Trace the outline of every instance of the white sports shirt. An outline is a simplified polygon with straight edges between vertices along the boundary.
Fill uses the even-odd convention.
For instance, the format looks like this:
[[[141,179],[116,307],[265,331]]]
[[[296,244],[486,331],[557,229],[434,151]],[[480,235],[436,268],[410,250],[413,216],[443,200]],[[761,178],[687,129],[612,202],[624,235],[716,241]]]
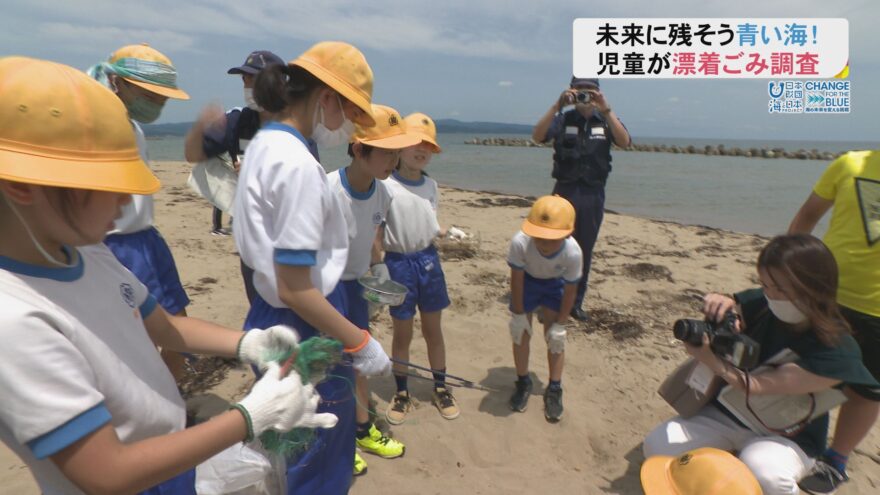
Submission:
[[[571,237],[566,238],[560,250],[550,256],[544,256],[538,250],[532,238],[520,230],[511,240],[508,257],[508,265],[514,268],[523,270],[531,276],[540,279],[551,279],[562,278],[565,283],[577,283],[582,276],[582,252],[576,241]]]

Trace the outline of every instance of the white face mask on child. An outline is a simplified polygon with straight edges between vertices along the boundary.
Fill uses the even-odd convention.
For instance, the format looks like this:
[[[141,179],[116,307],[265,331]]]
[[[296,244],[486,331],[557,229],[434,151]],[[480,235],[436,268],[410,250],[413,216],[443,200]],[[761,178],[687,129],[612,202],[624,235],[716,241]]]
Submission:
[[[316,107],[313,122],[313,126],[312,139],[321,147],[332,147],[348,143],[349,140],[355,129],[354,123],[344,115],[344,111],[340,97],[337,94],[337,100],[344,120],[341,126],[335,130],[329,130],[324,124],[324,115],[323,108],[319,103]]]
[[[784,300],[770,299],[768,296],[767,300],[770,311],[780,320],[786,323],[793,324],[799,324],[808,320],[807,315],[797,308],[795,304],[788,300]]]
[[[70,264],[61,262],[47,252],[35,237],[25,220],[17,209],[4,193],[3,197],[9,207],[24,227],[31,241],[43,257],[50,263],[63,268],[71,268],[77,265],[76,259],[72,258]]]

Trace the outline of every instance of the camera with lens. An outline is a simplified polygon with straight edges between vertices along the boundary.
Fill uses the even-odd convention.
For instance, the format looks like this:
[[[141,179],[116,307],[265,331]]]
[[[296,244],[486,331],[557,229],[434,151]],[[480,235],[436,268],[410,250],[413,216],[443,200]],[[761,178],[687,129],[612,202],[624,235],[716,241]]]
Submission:
[[[585,91],[579,91],[576,95],[576,101],[579,103],[584,104],[589,102],[591,98],[591,94],[589,92]]]
[[[673,332],[675,338],[694,346],[701,347],[703,340],[703,335],[708,335],[710,348],[715,355],[726,360],[738,368],[748,370],[757,366],[760,353],[760,345],[753,339],[735,331],[735,324],[738,316],[729,310],[721,322],[715,322],[706,320],[680,319],[674,323]]]

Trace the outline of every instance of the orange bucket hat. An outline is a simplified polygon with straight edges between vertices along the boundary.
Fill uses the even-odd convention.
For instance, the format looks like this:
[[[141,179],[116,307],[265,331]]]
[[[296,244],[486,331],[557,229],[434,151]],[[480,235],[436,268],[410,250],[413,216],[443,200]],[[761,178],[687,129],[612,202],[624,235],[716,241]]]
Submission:
[[[388,106],[372,104],[372,113],[375,123],[373,127],[365,127],[358,125],[351,141],[385,149],[401,149],[421,143],[420,138],[408,132],[408,125],[396,110]]]
[[[111,55],[107,63],[111,68],[110,72],[114,73],[131,83],[154,93],[170,98],[185,100],[190,99],[189,95],[177,87],[177,72],[169,58],[146,43],[132,45],[128,45],[118,49]]]
[[[0,179],[40,185],[139,194],[152,194],[159,189],[160,183],[142,160],[137,147],[135,135],[124,106],[116,95],[84,73],[66,65],[24,57],[0,57],[0,142]]]
[[[740,460],[728,452],[713,448],[700,448],[678,456],[653,456],[644,462],[641,469],[641,482],[646,495],[762,495],[761,487],[748,467]]]
[[[416,112],[406,116],[405,120],[407,125],[407,132],[419,136],[421,140],[429,143],[432,147],[434,153],[440,153],[442,150],[436,139],[437,134],[435,122],[427,115],[423,113]]]
[[[356,47],[347,43],[332,41],[325,41],[314,45],[288,64],[303,68],[360,108],[364,112],[354,122],[367,128],[376,124],[372,116],[371,101],[373,90],[373,73],[364,56]]]
[[[527,218],[522,225],[522,231],[530,237],[553,240],[562,239],[570,235],[574,231],[575,209],[569,201],[557,195],[539,197],[532,207]]]

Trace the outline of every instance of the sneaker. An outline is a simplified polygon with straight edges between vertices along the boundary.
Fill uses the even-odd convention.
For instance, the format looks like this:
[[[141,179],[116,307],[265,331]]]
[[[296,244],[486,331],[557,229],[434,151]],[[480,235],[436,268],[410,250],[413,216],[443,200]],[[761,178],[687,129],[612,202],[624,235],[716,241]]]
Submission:
[[[217,236],[227,236],[231,235],[231,231],[229,229],[223,228],[218,228],[220,229],[215,229],[211,231],[211,234]]]
[[[367,470],[367,463],[356,450],[354,458],[353,472],[353,476],[360,476],[366,474]]]
[[[572,309],[570,316],[578,321],[585,322],[589,322],[591,318],[588,313],[583,309],[579,307]]]
[[[516,388],[514,393],[511,397],[509,403],[510,406],[513,411],[522,412],[526,411],[529,397],[532,387],[531,381],[522,381],[518,380],[515,382]]]
[[[404,456],[405,450],[405,446],[399,441],[384,434],[373,424],[370,428],[368,436],[363,438],[356,438],[356,445],[363,451],[388,459]]]
[[[398,392],[392,399],[386,410],[385,417],[388,423],[394,425],[398,425],[404,423],[406,419],[406,415],[416,408],[408,392]]]
[[[547,388],[544,393],[544,412],[546,420],[550,422],[558,422],[561,418],[563,413],[562,396],[562,388]]]
[[[848,476],[845,472],[841,472],[821,457],[816,463],[810,474],[798,483],[799,487],[806,492],[815,495],[829,495],[834,494],[837,489],[849,480]]]
[[[451,420],[459,417],[460,412],[455,399],[450,391],[445,388],[435,388],[433,393],[432,402],[437,408],[444,419]]]

